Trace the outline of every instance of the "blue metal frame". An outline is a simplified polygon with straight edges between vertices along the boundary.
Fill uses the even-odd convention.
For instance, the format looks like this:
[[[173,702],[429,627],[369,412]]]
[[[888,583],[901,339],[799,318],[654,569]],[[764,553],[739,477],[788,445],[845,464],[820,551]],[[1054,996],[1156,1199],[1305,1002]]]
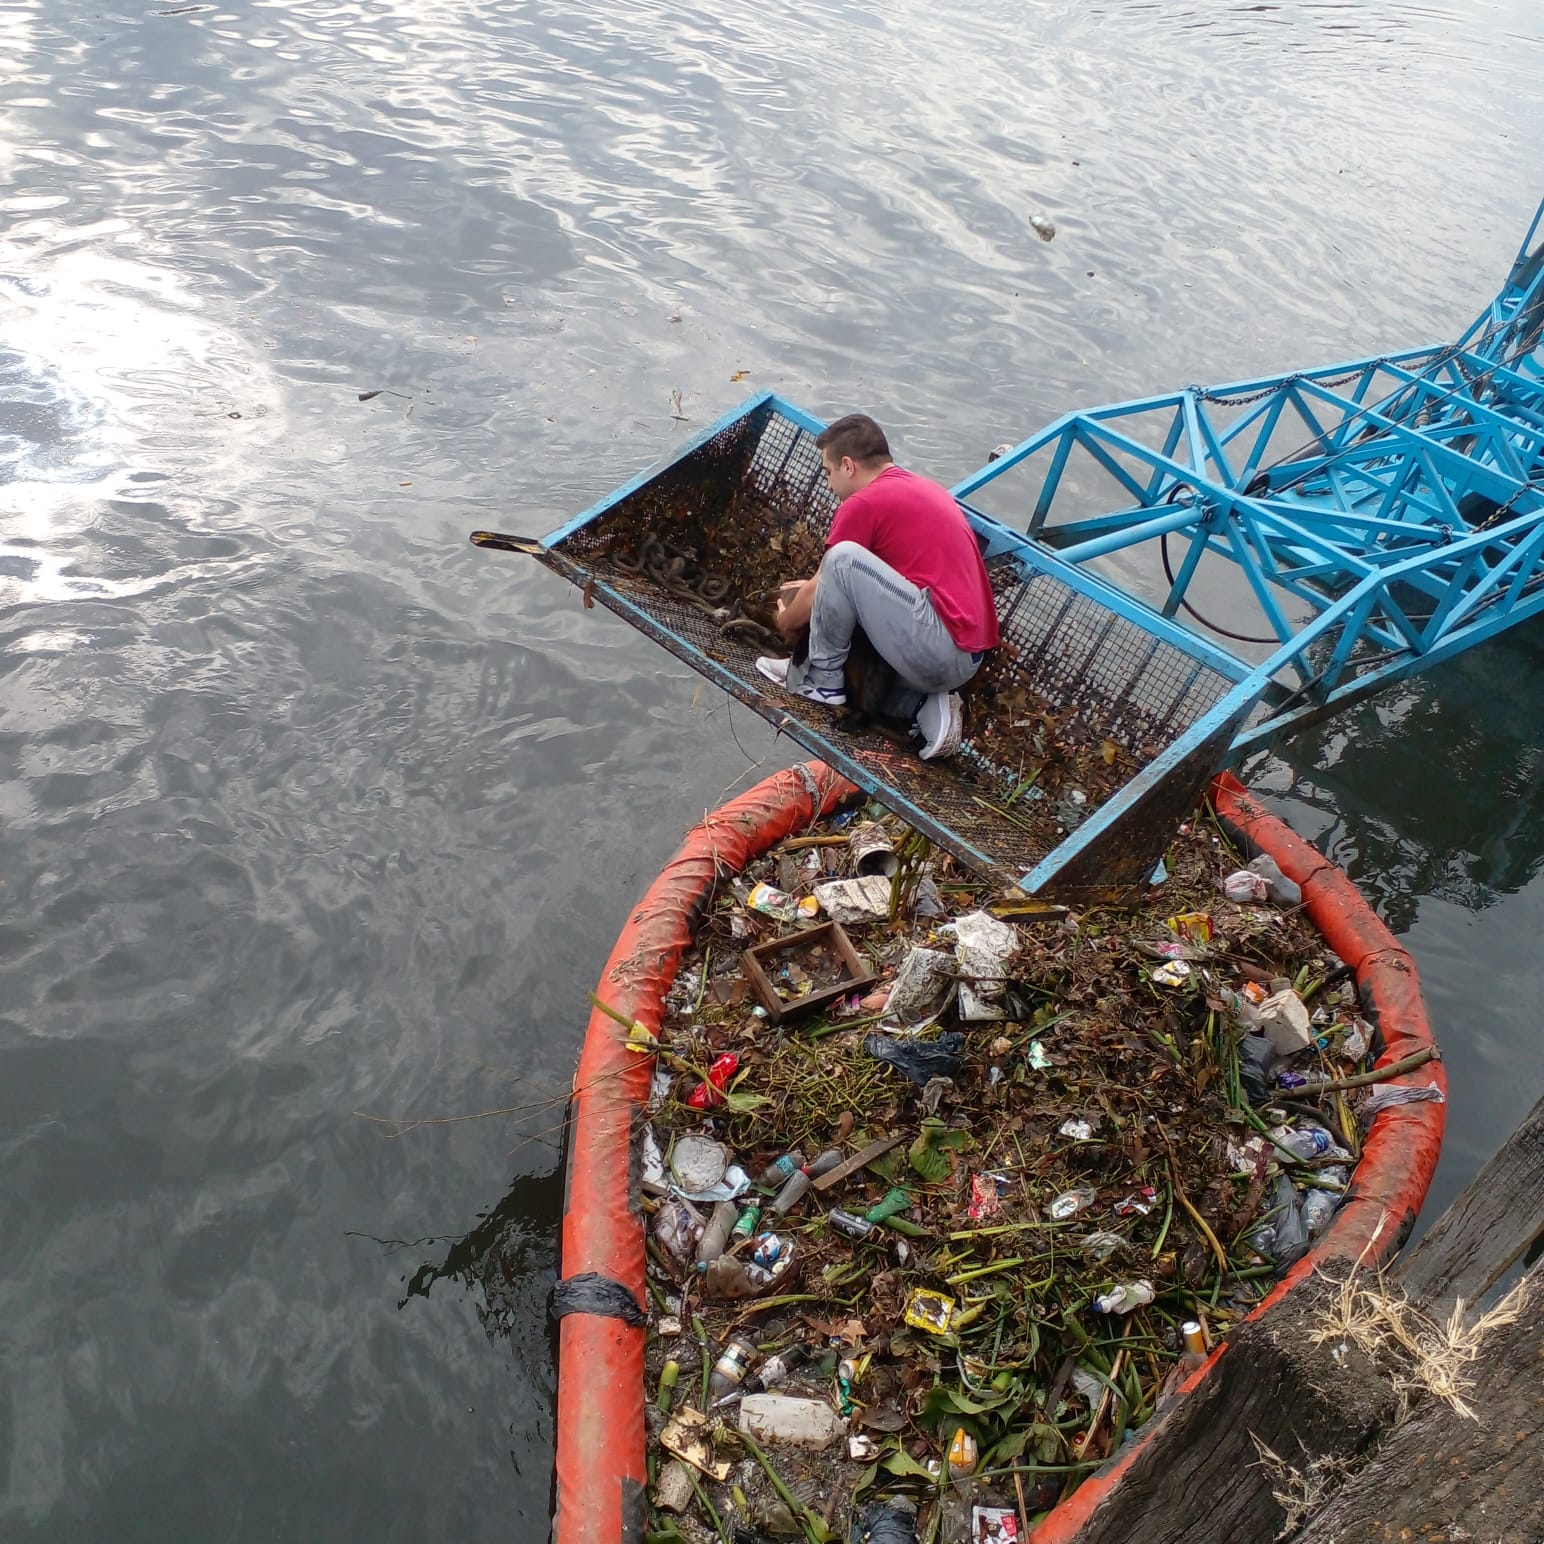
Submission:
[[[1065,415],[953,489],[991,556],[1008,553],[1189,654],[1235,684],[1021,881],[1026,889],[1040,891],[1079,862],[1095,867],[1124,822],[1137,827],[1167,783],[1193,782],[1198,769],[1223,764],[1544,611],[1544,206],[1541,201],[1502,290],[1456,342],[1212,388],[1201,387]],[[1179,620],[1204,555],[1236,564],[1272,636],[1268,656],[1255,661]],[[542,539],[552,565],[581,585],[591,577],[570,558],[552,549],[732,425],[764,409],[817,434],[823,423],[774,393],[763,391],[684,441],[665,458]],[[735,675],[604,582],[594,588],[605,604],[648,635],[663,638],[696,670],[765,715],[768,703]],[[1171,540],[1180,554],[1161,605],[1149,604],[1089,566],[1100,558],[1158,542],[1167,568]],[[792,715],[766,715],[808,750],[837,762],[923,831],[941,830],[933,815],[853,764],[840,747]],[[1064,486],[1088,467],[1119,488],[1121,507],[1090,517],[1056,517]],[[1004,478],[1021,489],[1034,471],[1024,531],[980,509],[975,497]],[[1281,435],[1289,430],[1306,445],[1270,460]],[[954,832],[961,855],[991,862]]]
[[[1004,477],[1022,482],[1032,457],[1046,462],[1030,492],[1026,538],[1073,567],[1151,543],[1174,544],[1179,557],[1161,607],[1124,595],[1123,611],[1153,624],[1179,616],[1205,553],[1224,557],[1240,569],[1276,647],[1261,665],[1225,649],[1242,684],[1216,712],[1231,716],[1249,691],[1268,705],[1236,730],[1230,753],[1240,755],[1544,610],[1544,364],[1537,333],[1544,316],[1544,207],[1541,202],[1502,290],[1457,342],[1211,388],[1200,387],[1066,415],[955,486],[964,502]],[[1126,506],[1091,518],[1056,520],[1058,496],[1075,473],[1091,466],[1120,489]],[[1268,463],[1276,438],[1289,427],[1308,440],[1305,449]]]

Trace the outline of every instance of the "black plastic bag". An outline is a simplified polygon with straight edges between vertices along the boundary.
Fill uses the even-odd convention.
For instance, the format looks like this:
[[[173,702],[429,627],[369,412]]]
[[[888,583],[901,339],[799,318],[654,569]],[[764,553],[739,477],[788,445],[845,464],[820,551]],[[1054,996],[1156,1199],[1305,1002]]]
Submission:
[[[1252,1104],[1264,1103],[1273,1093],[1274,1080],[1281,1059],[1268,1038],[1261,1033],[1247,1033],[1239,1041],[1239,1070],[1241,1086]]]
[[[864,1047],[871,1055],[895,1067],[920,1087],[925,1087],[933,1077],[951,1077],[962,1067],[966,1036],[961,1031],[950,1031],[933,1040],[900,1039],[879,1033],[871,1033],[864,1039]]]
[[[851,1537],[852,1544],[917,1544],[916,1512],[911,1503],[903,1499],[890,1499],[869,1504],[857,1518]]]

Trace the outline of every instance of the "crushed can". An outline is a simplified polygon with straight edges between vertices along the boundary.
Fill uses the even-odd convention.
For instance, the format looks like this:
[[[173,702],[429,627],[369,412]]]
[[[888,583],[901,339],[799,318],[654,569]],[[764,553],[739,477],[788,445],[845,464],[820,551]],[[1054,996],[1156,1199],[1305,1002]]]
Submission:
[[[828,1223],[839,1232],[850,1238],[863,1240],[876,1232],[877,1224],[869,1219],[835,1208],[827,1216]]]

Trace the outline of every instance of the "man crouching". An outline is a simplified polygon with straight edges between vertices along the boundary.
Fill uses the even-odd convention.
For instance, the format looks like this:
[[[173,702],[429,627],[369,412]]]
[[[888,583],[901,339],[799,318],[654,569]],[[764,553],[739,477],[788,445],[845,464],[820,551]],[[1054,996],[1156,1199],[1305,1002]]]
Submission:
[[[818,573],[786,589],[776,617],[779,631],[791,639],[808,626],[808,657],[802,664],[768,656],[757,659],[757,668],[767,679],[820,705],[845,707],[843,669],[857,626],[905,684],[923,696],[915,718],[924,760],[947,756],[959,749],[963,712],[957,693],[1000,639],[990,584],[976,539],[958,503],[944,487],[894,465],[884,432],[870,416],[851,413],[828,426],[816,439],[827,482],[839,505]]]

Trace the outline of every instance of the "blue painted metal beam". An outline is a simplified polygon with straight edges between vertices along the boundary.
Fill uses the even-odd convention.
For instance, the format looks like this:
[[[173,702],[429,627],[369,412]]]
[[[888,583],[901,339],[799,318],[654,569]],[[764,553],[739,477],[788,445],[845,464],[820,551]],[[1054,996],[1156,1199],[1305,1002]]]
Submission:
[[[1269,631],[1283,642],[1264,670],[1273,690],[1306,691],[1312,700],[1254,721],[1236,740],[1239,752],[1332,705],[1344,704],[1535,612],[1544,580],[1544,365],[1538,342],[1544,318],[1544,207],[1541,201],[1500,293],[1457,341],[1215,387],[1198,387],[1067,414],[956,485],[962,498],[1041,469],[1025,539],[1075,568],[1159,542],[1173,544],[1180,558],[1154,609],[1157,616],[1179,619],[1207,554],[1230,561]],[[1103,513],[1056,518],[1074,477],[1086,504],[1088,472],[1110,480],[1119,505]],[[1269,459],[1288,435],[1298,440],[1290,454]],[[1288,605],[1308,608],[1310,621],[1297,623]]]

